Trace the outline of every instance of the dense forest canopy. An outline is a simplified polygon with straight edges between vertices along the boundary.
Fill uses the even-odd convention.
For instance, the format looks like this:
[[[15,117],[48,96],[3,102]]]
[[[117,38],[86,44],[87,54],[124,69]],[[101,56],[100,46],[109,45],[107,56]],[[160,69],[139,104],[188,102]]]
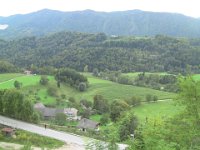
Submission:
[[[19,67],[30,68],[34,66],[39,67],[51,66],[59,68],[63,67],[67,67],[75,69],[79,71],[83,71],[85,66],[87,66],[88,71],[92,72],[96,68],[100,71],[110,70],[126,72],[140,71],[159,72],[185,73],[187,66],[190,66],[191,70],[196,73],[199,73],[200,55],[200,39],[175,38],[161,35],[158,35],[154,37],[144,37],[142,38],[130,36],[107,36],[103,33],[94,34],[90,34],[74,32],[60,32],[52,35],[39,38],[35,37],[29,37],[8,41],[0,40],[0,59],[7,61]]]

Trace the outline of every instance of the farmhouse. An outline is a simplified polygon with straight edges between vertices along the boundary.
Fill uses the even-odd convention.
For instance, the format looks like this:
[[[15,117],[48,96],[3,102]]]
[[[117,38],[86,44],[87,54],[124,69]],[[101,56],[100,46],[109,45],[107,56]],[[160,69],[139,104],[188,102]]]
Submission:
[[[93,130],[94,130],[98,131],[99,129],[99,123],[85,118],[84,118],[80,120],[77,126],[77,128],[81,129],[82,131],[86,131],[86,129]]]
[[[25,69],[24,74],[29,75],[31,75],[32,72],[30,70],[26,70]]]
[[[71,120],[79,120],[80,116],[79,118],[77,115],[78,110],[75,108],[65,108],[64,110],[64,114],[66,114],[68,119]]]
[[[54,108],[45,107],[42,103],[37,103],[34,105],[34,109],[40,112],[45,119],[48,119],[55,118],[56,114],[61,113],[65,114],[67,117],[67,119],[72,120],[80,120],[80,117],[78,116],[77,115],[78,110],[74,108],[66,108],[62,109]]]

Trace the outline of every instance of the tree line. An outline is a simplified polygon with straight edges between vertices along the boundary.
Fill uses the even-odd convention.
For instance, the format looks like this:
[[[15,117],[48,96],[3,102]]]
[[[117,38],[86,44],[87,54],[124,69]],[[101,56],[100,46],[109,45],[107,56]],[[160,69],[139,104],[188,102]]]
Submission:
[[[25,96],[17,90],[13,89],[9,89],[11,90],[1,90],[0,93],[0,114],[17,119],[29,122],[33,122],[36,123],[39,121],[39,117],[38,113],[35,112],[33,108],[33,105],[31,101],[27,99],[25,99]]]

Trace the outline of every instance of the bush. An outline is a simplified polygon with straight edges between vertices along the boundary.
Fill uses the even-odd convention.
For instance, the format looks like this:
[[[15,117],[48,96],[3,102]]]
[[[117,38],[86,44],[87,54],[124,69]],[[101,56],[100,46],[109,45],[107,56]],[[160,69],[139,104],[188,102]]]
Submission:
[[[61,94],[61,98],[64,99],[66,99],[66,95],[65,94]]]
[[[57,97],[57,88],[53,87],[49,87],[47,90],[47,92],[50,96]]]
[[[48,76],[41,76],[40,83],[42,85],[47,85],[49,80],[47,77]]]
[[[158,98],[155,94],[153,97],[153,101],[155,102],[158,101]]]
[[[22,83],[21,83],[18,81],[14,81],[14,86],[16,89],[20,89],[22,87]]]
[[[146,96],[146,101],[148,102],[152,101],[152,95],[148,94]]]
[[[59,125],[65,125],[66,121],[66,115],[62,113],[58,113],[57,115],[56,113],[55,119],[55,123]]]
[[[82,92],[86,90],[86,84],[84,82],[80,82],[82,83],[79,83],[78,89],[80,89],[78,90]]]
[[[106,125],[109,121],[109,115],[108,114],[105,114],[101,117],[100,122],[101,125]]]

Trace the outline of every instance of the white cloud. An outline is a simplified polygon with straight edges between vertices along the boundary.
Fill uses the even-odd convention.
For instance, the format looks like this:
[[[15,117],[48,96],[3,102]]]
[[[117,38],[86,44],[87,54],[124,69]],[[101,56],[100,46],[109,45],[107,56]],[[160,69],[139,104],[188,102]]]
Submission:
[[[98,11],[121,11],[126,10],[139,9],[148,11],[163,12],[172,12],[181,13],[190,16],[196,17],[200,17],[200,12],[198,7],[200,2],[199,0],[0,0],[0,16],[6,16],[15,14],[20,13],[27,13],[35,11],[46,8],[65,11],[72,11],[79,10],[90,9]]]
[[[7,24],[0,24],[0,30],[4,30],[9,26]]]

